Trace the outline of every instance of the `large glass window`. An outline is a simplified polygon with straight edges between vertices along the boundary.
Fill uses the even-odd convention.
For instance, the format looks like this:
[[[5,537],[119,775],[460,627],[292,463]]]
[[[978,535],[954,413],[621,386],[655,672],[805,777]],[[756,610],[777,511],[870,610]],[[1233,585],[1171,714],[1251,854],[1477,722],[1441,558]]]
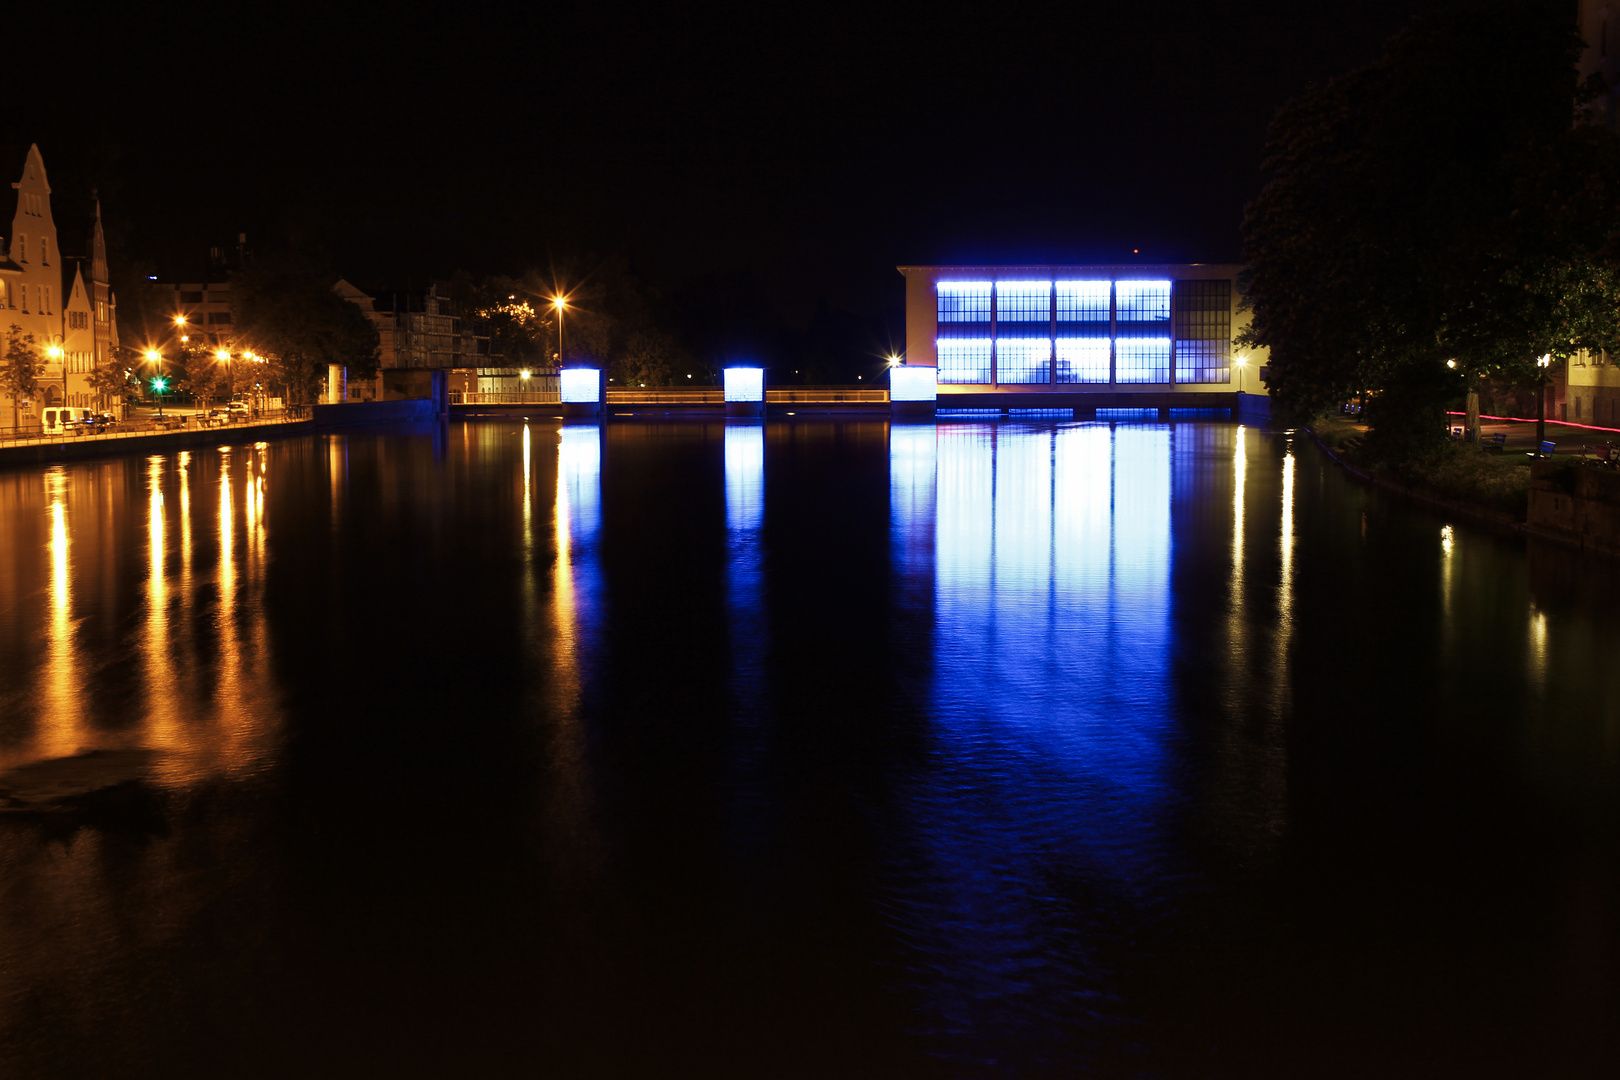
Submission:
[[[1000,336],[1001,325],[998,319],[998,336],[996,342],[996,366],[997,382],[1005,384],[1019,384],[1048,383],[1050,375],[1051,343],[1048,337],[1030,338],[1009,338]]]
[[[1177,383],[1231,383],[1231,282],[1227,279],[1214,280],[1186,280],[1176,282],[1174,293],[1175,369]]]
[[[938,305],[938,323],[943,327],[948,324],[981,323],[987,327],[990,322],[991,282],[940,282],[936,285]]]
[[[1116,383],[1169,383],[1170,343],[1169,337],[1149,338],[1120,338],[1115,340],[1115,363]]]
[[[980,338],[941,338],[936,342],[938,365],[938,381],[942,384],[990,384],[991,342],[988,337]]]
[[[1120,323],[1168,323],[1170,316],[1170,301],[1171,283],[1167,280],[1145,280],[1141,281],[1120,281],[1115,283],[1118,308],[1117,317]]]
[[[1104,336],[1083,338],[1077,337],[1060,337],[1056,339],[1056,383],[1108,383],[1110,375],[1110,339]]]
[[[996,287],[996,315],[999,335],[1003,328],[1012,336],[1021,337],[1048,336],[1051,313],[1052,282],[1046,281],[1034,282],[997,282]]]
[[[1110,322],[1111,281],[1058,281],[1056,285],[1057,319],[1059,323],[1075,323],[1102,324],[1105,328]]]

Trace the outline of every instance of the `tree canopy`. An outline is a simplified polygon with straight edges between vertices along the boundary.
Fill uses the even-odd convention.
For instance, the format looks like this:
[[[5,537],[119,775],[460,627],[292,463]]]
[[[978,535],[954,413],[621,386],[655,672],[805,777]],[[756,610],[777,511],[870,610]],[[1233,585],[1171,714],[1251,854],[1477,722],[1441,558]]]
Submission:
[[[1565,4],[1492,2],[1448,9],[1419,19],[1388,43],[1377,62],[1310,90],[1280,110],[1268,131],[1263,190],[1247,211],[1243,229],[1252,322],[1239,344],[1268,348],[1270,393],[1283,408],[1305,415],[1365,390],[1375,391],[1373,423],[1390,434],[1441,430],[1426,417],[1484,377],[1521,378],[1533,372],[1537,356],[1567,357],[1580,348],[1608,347],[1620,332],[1620,137],[1584,120],[1575,66],[1581,45]]]
[[[238,343],[265,358],[270,367],[270,383],[283,385],[290,404],[314,399],[329,364],[346,365],[352,378],[365,379],[376,376],[380,360],[380,338],[376,327],[355,304],[348,302],[333,289],[335,278],[296,252],[283,252],[259,259],[233,279],[233,297],[236,313]]]

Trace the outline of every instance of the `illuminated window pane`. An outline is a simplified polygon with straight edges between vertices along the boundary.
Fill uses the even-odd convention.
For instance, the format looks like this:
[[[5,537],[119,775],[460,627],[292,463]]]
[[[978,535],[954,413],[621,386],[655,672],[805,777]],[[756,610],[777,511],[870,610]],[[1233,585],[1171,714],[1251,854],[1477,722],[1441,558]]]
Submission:
[[[1051,353],[1051,341],[1047,338],[1003,338],[998,335],[996,346],[997,383],[1027,384],[1048,382]]]
[[[764,402],[763,368],[755,367],[731,367],[724,369],[724,397],[727,402]]]
[[[990,321],[991,282],[941,282],[937,284],[938,310],[938,321],[942,323],[981,322],[986,323]]]
[[[596,369],[564,369],[560,374],[560,398],[563,403],[591,403],[600,401],[600,372]]]
[[[936,369],[928,367],[902,366],[891,367],[890,374],[891,401],[933,401],[937,400],[936,381]]]
[[[1061,383],[1107,383],[1109,379],[1110,340],[1105,336],[1089,338],[1069,338],[1059,337],[1056,341],[1056,382]]]
[[[1004,333],[1014,337],[1047,336],[1051,314],[1051,282],[997,282],[996,287],[996,318],[999,336]]]
[[[1059,323],[1101,323],[1105,328],[1110,320],[1111,283],[1107,281],[1058,281],[1056,287],[1057,319]]]
[[[1231,280],[1215,280],[1185,280],[1176,282],[1174,292],[1175,367],[1177,383],[1230,383]]]
[[[1157,338],[1121,338],[1115,341],[1116,382],[1121,383],[1167,383],[1169,379],[1170,341],[1169,337]]]
[[[1183,340],[1178,338],[1175,347],[1176,383],[1231,383],[1230,344],[1225,341]]]
[[[1120,321],[1143,322],[1168,321],[1170,316],[1170,300],[1171,282],[1166,281],[1120,281],[1115,284],[1118,304],[1118,317]]]
[[[973,339],[942,339],[937,342],[938,370],[938,381],[942,384],[988,384],[990,380],[991,343],[987,338]]]

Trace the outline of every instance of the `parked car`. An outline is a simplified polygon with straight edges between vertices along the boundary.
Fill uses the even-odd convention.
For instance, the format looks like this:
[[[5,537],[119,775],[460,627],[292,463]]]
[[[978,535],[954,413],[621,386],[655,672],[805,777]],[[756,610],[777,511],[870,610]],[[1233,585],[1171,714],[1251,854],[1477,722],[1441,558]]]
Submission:
[[[227,404],[226,410],[229,419],[233,421],[246,421],[250,416],[250,410],[247,402],[233,401]]]

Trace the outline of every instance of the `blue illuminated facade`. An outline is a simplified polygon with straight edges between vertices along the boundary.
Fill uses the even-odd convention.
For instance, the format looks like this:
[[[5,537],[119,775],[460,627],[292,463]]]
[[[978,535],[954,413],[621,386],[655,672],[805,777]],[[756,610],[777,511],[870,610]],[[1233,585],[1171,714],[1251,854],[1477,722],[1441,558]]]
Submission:
[[[1232,343],[1247,321],[1236,284],[1239,266],[1220,264],[1163,264],[1134,266],[900,267],[907,280],[907,364],[936,368],[941,408],[955,395],[1090,394],[1136,396],[1158,392],[1161,404],[1196,407],[1195,394],[1264,395],[1264,354],[1239,355]]]

